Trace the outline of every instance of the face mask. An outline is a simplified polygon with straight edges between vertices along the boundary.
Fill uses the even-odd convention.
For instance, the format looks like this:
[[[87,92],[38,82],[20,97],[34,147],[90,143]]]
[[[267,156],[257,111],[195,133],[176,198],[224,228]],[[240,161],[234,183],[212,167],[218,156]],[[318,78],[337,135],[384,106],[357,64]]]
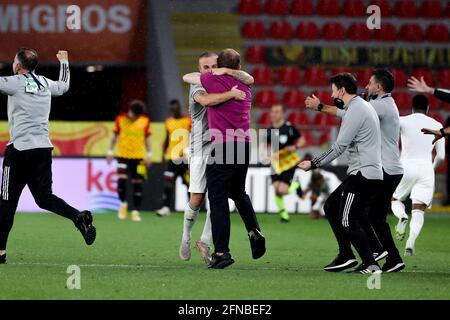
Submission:
[[[339,98],[334,98],[334,104],[337,108],[342,109],[344,109],[345,104],[343,100]]]

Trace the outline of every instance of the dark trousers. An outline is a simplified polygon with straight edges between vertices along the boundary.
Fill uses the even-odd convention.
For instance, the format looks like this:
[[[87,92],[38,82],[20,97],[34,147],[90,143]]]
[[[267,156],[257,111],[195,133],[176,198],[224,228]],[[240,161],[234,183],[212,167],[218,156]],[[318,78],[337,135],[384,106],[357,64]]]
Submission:
[[[214,146],[211,156],[212,163],[208,164],[206,171],[207,179],[208,197],[210,204],[213,244],[214,242],[215,252],[225,253],[229,252],[230,228],[230,212],[228,200],[229,198],[233,200],[248,232],[255,229],[260,230],[256,215],[250,199],[245,190],[245,185],[247,173],[249,165],[250,143],[226,143]]]
[[[14,221],[14,217],[22,190],[27,184],[37,204],[41,208],[52,212],[74,221],[79,211],[69,205],[64,201],[53,194],[52,189],[52,172],[51,167],[52,161],[51,148],[34,149],[23,151],[19,151],[12,146],[14,145],[10,145],[6,148],[3,163],[3,173],[0,200],[0,250],[5,250],[8,237]]]
[[[403,176],[404,175],[390,175],[384,172],[382,187],[376,195],[375,200],[368,210],[368,217],[370,225],[373,229],[374,233],[367,230],[372,250],[379,253],[385,250],[388,252],[388,259],[392,259],[396,261],[401,260],[401,257],[393,239],[390,227],[387,221],[387,216],[390,211],[392,197]]]
[[[367,179],[359,172],[358,174],[349,176],[328,198],[324,206],[324,210],[338,243],[340,254],[346,257],[354,258],[350,243],[354,246],[362,260],[366,264],[374,264],[373,253],[371,249],[368,235],[366,225],[368,221],[367,216],[367,211],[375,200],[377,192],[382,186],[382,180],[373,180]]]

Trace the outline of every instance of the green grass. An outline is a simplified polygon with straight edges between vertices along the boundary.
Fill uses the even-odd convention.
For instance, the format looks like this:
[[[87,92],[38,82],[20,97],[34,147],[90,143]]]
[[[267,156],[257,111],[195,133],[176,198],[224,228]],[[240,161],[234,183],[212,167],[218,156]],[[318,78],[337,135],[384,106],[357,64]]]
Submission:
[[[252,261],[247,236],[238,215],[232,214],[231,253],[236,261],[234,265],[224,270],[209,270],[194,250],[192,261],[184,262],[177,257],[182,224],[182,214],[175,214],[166,218],[158,218],[155,214],[145,213],[142,223],[121,222],[112,214],[95,215],[95,222],[98,232],[97,242],[91,247],[85,246],[80,234],[65,220],[51,214],[18,214],[10,237],[7,265],[0,266],[0,299],[336,299],[450,299],[450,216],[427,216],[423,231],[416,244],[417,256],[405,258],[407,268],[402,273],[381,275],[381,290],[369,290],[366,285],[367,277],[353,274],[336,274],[324,272],[321,268],[336,256],[336,245],[327,220],[313,221],[305,216],[295,216],[289,225],[280,224],[275,215],[259,215],[260,223],[267,239],[267,255],[260,260]],[[69,290],[65,288],[68,275],[66,271],[69,265],[79,265],[81,269],[81,290]],[[194,230],[194,235],[199,237],[204,219],[202,214]],[[397,243],[402,253],[404,243]]]

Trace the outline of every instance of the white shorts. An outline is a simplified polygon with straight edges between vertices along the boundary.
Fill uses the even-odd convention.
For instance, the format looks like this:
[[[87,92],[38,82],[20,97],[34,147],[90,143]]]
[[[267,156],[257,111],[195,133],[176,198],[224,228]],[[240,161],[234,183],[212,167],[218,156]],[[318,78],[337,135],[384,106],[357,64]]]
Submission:
[[[190,179],[189,192],[192,193],[202,194],[206,193],[207,186],[206,173],[206,168],[209,157],[207,156],[194,156],[189,158],[189,169]]]
[[[414,163],[413,161],[409,163],[404,163],[404,175],[393,196],[397,200],[403,201],[410,197],[413,203],[421,203],[429,207],[431,206],[434,194],[435,184],[435,172],[432,164],[421,162]]]

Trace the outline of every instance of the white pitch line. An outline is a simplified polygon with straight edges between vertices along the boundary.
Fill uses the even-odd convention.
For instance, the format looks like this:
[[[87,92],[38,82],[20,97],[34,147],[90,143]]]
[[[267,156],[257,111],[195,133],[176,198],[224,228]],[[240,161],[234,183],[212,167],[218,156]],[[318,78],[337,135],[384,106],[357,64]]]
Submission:
[[[153,265],[149,264],[139,265],[115,264],[77,264],[79,267],[92,268],[116,268],[131,269],[141,268],[158,269],[185,269],[187,266],[163,265]],[[245,268],[233,266],[232,269],[236,270],[247,271],[255,271],[259,270],[268,271],[293,271],[297,272],[306,271],[324,271],[320,268],[317,269],[313,268],[286,268],[282,267],[278,268],[263,267]],[[15,262],[13,263],[8,263],[8,265],[27,266],[37,266],[60,267],[65,267],[76,264],[75,263],[56,263],[34,262]],[[419,273],[431,274],[435,273],[440,274],[446,274],[450,275],[450,271],[443,271],[421,270],[404,270],[399,273],[404,273],[421,274]],[[341,275],[346,273],[345,271],[340,273]]]

